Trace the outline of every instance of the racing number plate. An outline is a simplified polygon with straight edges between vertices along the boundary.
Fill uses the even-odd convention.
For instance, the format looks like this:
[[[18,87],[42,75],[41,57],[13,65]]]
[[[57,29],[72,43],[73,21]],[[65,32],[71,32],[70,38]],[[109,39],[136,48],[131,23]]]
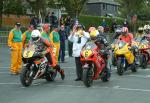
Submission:
[[[90,50],[85,50],[83,54],[84,54],[84,57],[89,57],[92,53],[92,51]]]

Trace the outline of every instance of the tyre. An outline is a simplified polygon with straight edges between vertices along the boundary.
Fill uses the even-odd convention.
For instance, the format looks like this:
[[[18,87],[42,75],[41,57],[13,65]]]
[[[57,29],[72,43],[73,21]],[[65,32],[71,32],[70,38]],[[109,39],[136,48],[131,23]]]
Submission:
[[[32,84],[33,78],[34,77],[30,77],[31,69],[30,71],[27,67],[23,67],[20,74],[20,80],[22,85],[26,87],[30,86]]]
[[[116,66],[117,62],[116,64],[116,59],[113,53],[112,56],[112,65],[115,66]]]
[[[137,72],[137,70],[135,66],[130,70],[133,72]]]
[[[108,82],[110,79],[111,73],[109,71],[105,71],[104,74],[103,78],[102,76],[101,79],[103,82]]]
[[[87,87],[91,87],[91,86],[93,82],[93,72],[92,68],[87,68],[89,69],[83,69],[83,81],[85,86]]]
[[[55,69],[54,71],[50,71],[47,73],[46,74],[46,79],[45,77],[46,81],[50,82],[48,81],[54,81],[57,75],[57,71]]]
[[[117,61],[117,72],[119,75],[123,75],[124,71],[124,67],[122,66],[124,65],[121,58],[118,58]]]
[[[140,58],[140,66],[143,68],[141,69],[146,69],[147,67],[147,59],[145,55],[141,55]]]

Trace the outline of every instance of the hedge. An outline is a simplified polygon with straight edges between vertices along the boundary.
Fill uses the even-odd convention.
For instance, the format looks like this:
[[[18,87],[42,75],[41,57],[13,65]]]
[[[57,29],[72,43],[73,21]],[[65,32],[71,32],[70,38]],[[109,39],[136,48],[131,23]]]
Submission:
[[[84,24],[87,30],[90,26],[92,26],[97,27],[101,25],[102,20],[105,19],[107,23],[107,25],[110,29],[111,28],[112,22],[116,19],[117,24],[119,25],[123,25],[124,19],[125,18],[116,17],[112,17],[98,16],[100,17],[96,16],[82,15],[81,14],[78,18],[80,23]],[[133,25],[130,21],[129,24],[129,29],[131,32],[135,32],[134,29],[138,30],[137,29],[137,28],[145,25],[145,22],[143,21],[138,20],[136,24],[135,25],[136,28],[135,29]],[[111,30],[110,32],[112,32]]]
[[[99,16],[101,17],[96,16],[92,16],[82,15],[78,17],[80,23],[84,24],[86,28],[89,28],[91,26],[97,27],[101,25],[102,20],[105,19],[107,23],[107,26],[110,27],[111,27],[113,20],[114,22],[115,18],[118,25],[122,25],[124,20],[123,18],[115,17],[111,18],[109,17]]]

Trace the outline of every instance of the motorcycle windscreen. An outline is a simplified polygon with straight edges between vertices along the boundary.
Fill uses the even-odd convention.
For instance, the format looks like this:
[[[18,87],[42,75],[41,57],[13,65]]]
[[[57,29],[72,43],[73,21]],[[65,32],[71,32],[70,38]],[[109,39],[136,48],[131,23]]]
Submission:
[[[95,43],[91,41],[89,42],[87,42],[83,48],[82,50],[92,50],[96,48],[97,47]]]
[[[23,55],[24,58],[31,58],[33,55],[35,51],[35,46],[33,45],[31,45],[25,49]]]
[[[95,43],[93,42],[87,42],[82,50],[82,54],[85,58],[89,57],[93,54],[93,50],[97,47]]]

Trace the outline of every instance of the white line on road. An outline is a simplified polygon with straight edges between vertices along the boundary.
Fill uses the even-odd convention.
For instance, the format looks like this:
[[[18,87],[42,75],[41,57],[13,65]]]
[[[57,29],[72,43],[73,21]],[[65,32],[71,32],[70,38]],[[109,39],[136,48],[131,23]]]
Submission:
[[[89,88],[96,89],[101,89],[105,88],[110,89],[119,90],[132,91],[145,92],[150,92],[150,90],[148,89],[139,89],[133,88],[135,89],[131,88],[123,88],[119,86],[107,87],[91,86],[93,87],[88,88],[91,89]],[[87,88],[83,85],[49,85],[51,86],[64,87],[77,88]],[[0,83],[0,85],[22,85],[19,83]],[[42,83],[33,83],[35,84],[31,84],[34,85],[39,85]],[[25,88],[23,87],[22,87],[20,88]]]
[[[137,89],[133,88],[135,89],[131,88],[122,88],[119,86],[107,87],[103,87],[93,86],[89,88],[99,89],[97,88],[105,88],[109,89],[122,90],[129,91],[133,91],[146,92],[150,92],[150,90],[148,89]],[[85,86],[81,86],[69,85],[57,85],[55,86],[64,87],[74,87],[81,88],[85,88]]]
[[[135,77],[146,78],[150,78],[150,75],[135,75],[132,74],[128,76]]]
[[[21,83],[19,83],[0,83],[0,85],[17,85]]]

